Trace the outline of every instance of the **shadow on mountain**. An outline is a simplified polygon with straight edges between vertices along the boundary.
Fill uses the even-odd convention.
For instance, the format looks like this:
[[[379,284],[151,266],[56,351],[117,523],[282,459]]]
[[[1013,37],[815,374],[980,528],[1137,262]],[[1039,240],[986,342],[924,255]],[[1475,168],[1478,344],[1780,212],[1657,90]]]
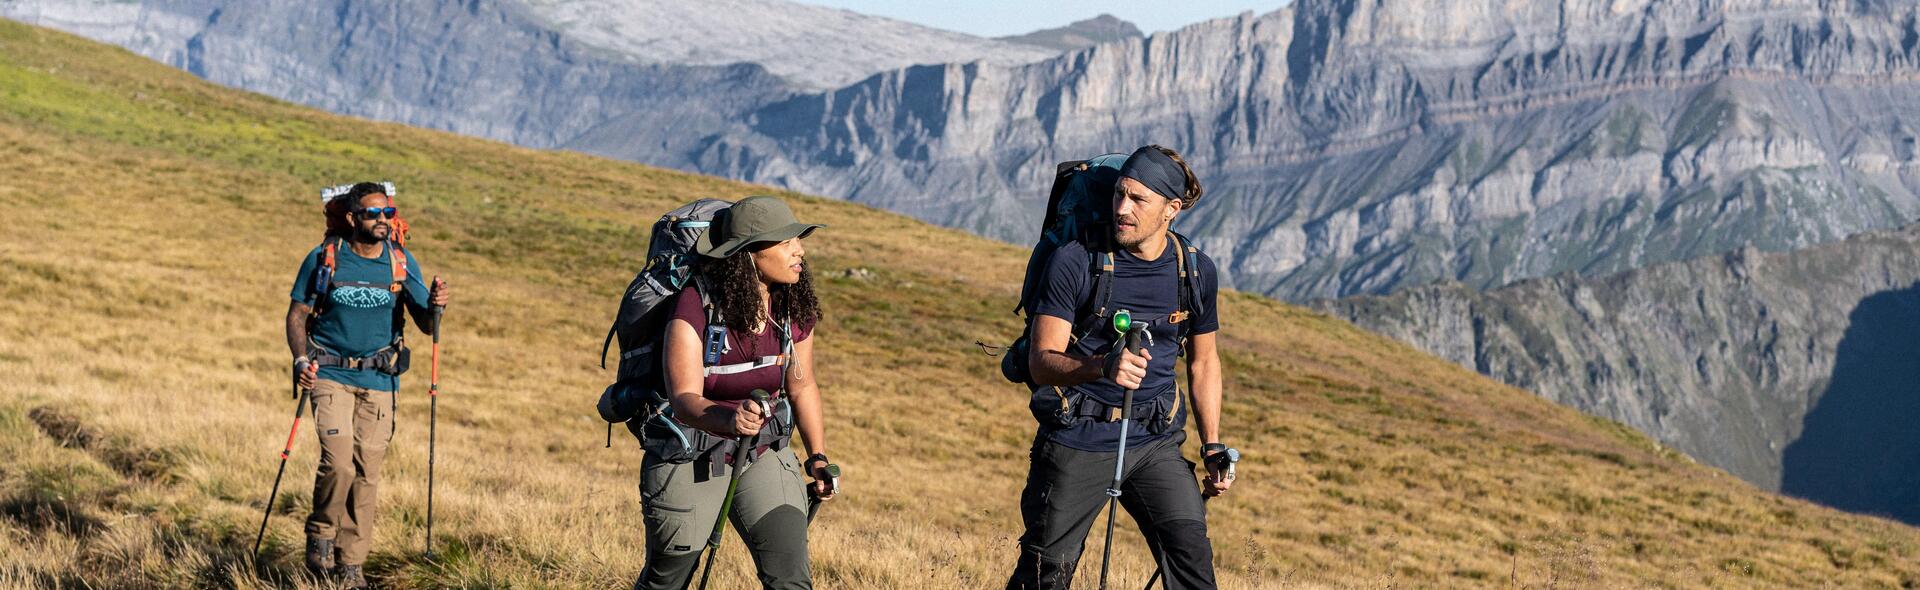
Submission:
[[[1920,417],[1920,283],[1906,288],[1880,292],[1862,300],[1849,316],[1849,326],[1837,348],[1835,367],[1829,386],[1805,418],[1802,434],[1783,453],[1782,492],[1848,511],[1886,516],[1911,524],[1920,524],[1920,451],[1920,429],[1913,426]]]

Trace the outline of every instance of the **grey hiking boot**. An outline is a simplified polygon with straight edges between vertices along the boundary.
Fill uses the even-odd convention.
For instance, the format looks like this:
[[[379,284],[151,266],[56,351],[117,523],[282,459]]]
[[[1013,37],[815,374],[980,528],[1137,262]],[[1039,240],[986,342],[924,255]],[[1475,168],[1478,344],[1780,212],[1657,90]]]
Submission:
[[[338,571],[338,576],[340,587],[349,590],[366,590],[368,586],[363,574],[361,566],[355,565],[342,565]]]
[[[335,560],[334,541],[330,539],[321,539],[314,537],[307,537],[305,549],[305,565],[316,576],[334,570]]]

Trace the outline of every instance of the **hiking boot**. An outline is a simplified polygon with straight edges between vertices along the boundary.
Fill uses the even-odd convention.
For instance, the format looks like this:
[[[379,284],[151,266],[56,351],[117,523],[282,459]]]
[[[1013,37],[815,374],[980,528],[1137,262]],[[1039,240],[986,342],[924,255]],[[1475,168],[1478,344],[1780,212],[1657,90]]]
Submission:
[[[334,542],[330,539],[321,539],[314,537],[307,537],[305,549],[305,566],[317,576],[334,569],[335,561]]]
[[[368,586],[363,574],[361,566],[355,565],[346,565],[340,567],[338,571],[338,578],[341,588],[348,590],[366,590]]]

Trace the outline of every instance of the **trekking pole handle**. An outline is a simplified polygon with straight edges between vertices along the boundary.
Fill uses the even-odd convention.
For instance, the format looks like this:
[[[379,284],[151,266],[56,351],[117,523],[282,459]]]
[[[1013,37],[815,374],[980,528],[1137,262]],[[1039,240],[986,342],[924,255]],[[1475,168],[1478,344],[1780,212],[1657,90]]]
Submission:
[[[767,426],[766,422],[772,418],[768,392],[762,389],[755,389],[749,393],[750,400],[759,407],[762,420],[762,432]],[[742,454],[750,454],[753,449],[746,449]],[[757,434],[750,438],[759,438]]]
[[[827,477],[827,489],[828,493],[837,493],[840,487],[841,467],[836,464],[829,463],[824,467]]]
[[[433,323],[432,328],[433,342],[438,343],[441,318],[445,305],[435,304],[431,306]],[[441,282],[440,277],[436,274],[432,280],[432,286],[438,286]]]
[[[1241,459],[1241,453],[1236,449],[1228,447],[1210,456],[1205,461],[1223,472],[1225,481],[1233,481],[1235,477],[1236,465]]]

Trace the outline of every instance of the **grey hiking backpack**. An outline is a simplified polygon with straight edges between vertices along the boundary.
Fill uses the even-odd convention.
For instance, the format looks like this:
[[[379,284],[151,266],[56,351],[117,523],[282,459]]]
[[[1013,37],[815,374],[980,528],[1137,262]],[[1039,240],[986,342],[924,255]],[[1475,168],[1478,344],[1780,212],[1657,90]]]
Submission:
[[[694,251],[696,242],[733,203],[717,199],[699,199],[669,211],[652,225],[645,267],[629,283],[603,345],[601,367],[606,368],[607,357],[617,339],[619,352],[615,383],[604,389],[596,405],[599,415],[608,422],[608,447],[613,424],[624,423],[649,451],[659,453],[669,462],[686,462],[714,447],[732,442],[678,425],[668,404],[664,371],[664,335],[676,296],[697,280],[697,267],[704,258]],[[716,339],[710,330],[707,373],[714,374],[741,372],[777,364],[784,367],[792,348],[790,326],[776,321],[782,353],[738,365],[714,366],[713,361],[726,346],[724,336]],[[775,418],[764,432],[769,441],[791,432],[791,409],[782,395],[774,407]],[[698,290],[710,327],[723,324],[705,288]]]
[[[708,230],[717,214],[731,206],[730,202],[717,199],[699,199],[667,212],[651,228],[646,264],[626,288],[615,318],[603,343],[601,366],[605,369],[608,353],[617,338],[619,345],[616,382],[604,391],[597,405],[599,415],[609,423],[609,446],[612,424],[626,422],[663,400],[664,378],[662,361],[664,328],[671,313],[670,301],[694,280],[695,266],[701,257],[694,250],[696,242]]]

